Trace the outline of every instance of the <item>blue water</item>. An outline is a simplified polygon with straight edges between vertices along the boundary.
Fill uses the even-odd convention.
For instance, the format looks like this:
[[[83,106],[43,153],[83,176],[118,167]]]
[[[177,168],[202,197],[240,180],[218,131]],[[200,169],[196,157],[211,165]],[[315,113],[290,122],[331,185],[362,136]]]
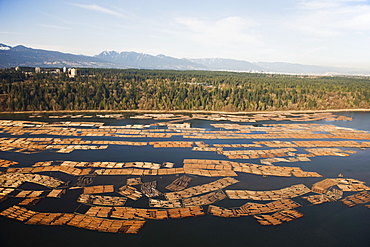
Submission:
[[[345,246],[370,247],[370,210],[361,204],[350,208],[340,202],[335,202],[312,206],[302,198],[293,198],[303,206],[297,209],[305,217],[277,226],[261,226],[253,217],[221,218],[209,215],[191,218],[162,220],[161,221],[149,220],[137,235],[104,233],[66,226],[51,226],[27,225],[18,221],[0,217],[0,247],[35,246],[77,246],[81,247],[88,246],[162,246],[269,246],[332,247]],[[154,148],[150,146],[136,147],[110,145],[107,150],[75,151],[69,154],[62,154],[48,151],[32,154],[23,154],[11,152],[0,152],[0,158],[18,161],[20,166],[29,166],[39,161],[54,160],[97,161],[148,161],[160,163],[167,161],[174,162],[178,168],[186,158],[212,159],[228,159],[214,152],[195,152],[188,148]],[[275,163],[275,165],[290,166],[298,166],[307,171],[315,171],[330,179],[341,173],[347,178],[354,178],[365,182],[370,186],[370,150],[352,149],[358,152],[348,157],[314,157],[311,162]],[[237,178],[241,182],[226,188],[228,189],[269,190],[278,189],[300,183],[310,186],[322,178],[303,178],[263,177],[255,175],[239,173]],[[43,212],[74,212],[79,206],[75,199],[82,193],[82,189],[70,190],[60,199],[46,198],[34,206],[27,206],[28,209]],[[353,121],[336,121],[332,122],[318,121],[309,123],[331,124],[338,126],[370,131],[370,113],[349,112],[340,114],[353,117]],[[108,125],[120,125],[137,123],[144,124],[152,123],[154,120],[112,119],[75,119],[71,121],[103,121]],[[98,176],[92,185],[113,184],[117,187],[125,184],[127,176]],[[176,178],[176,175],[158,177],[148,176],[142,177],[143,182],[157,180],[159,191],[167,191],[163,188]],[[225,207],[237,207],[243,205],[247,200],[226,200],[214,204]],[[219,143],[251,143],[258,140],[205,140],[206,144]],[[148,208],[148,202],[145,197],[137,201],[128,200],[126,206]],[[192,127],[214,129],[210,125],[213,121],[192,120]],[[0,203],[0,211],[17,203],[23,199],[12,198]],[[60,173],[53,173],[53,175],[72,184],[76,181],[76,177]],[[29,120],[26,114],[20,115],[9,114],[0,115],[0,119],[20,119]],[[198,177],[191,182],[190,186],[211,182],[217,179]],[[44,189],[44,187],[28,183],[19,187],[23,189]],[[107,140],[128,140],[114,137],[100,139]],[[259,163],[259,160],[244,160],[244,162]],[[131,141],[148,141],[144,139],[127,139]],[[183,140],[182,138],[174,137],[169,140]],[[264,123],[278,123],[273,121],[265,121]],[[33,121],[42,121],[47,119],[36,119]],[[191,138],[184,141],[196,141]],[[354,194],[346,192],[344,196]],[[89,140],[94,138],[81,137]],[[295,123],[286,121],[281,123]],[[0,137],[9,136],[1,134]]]

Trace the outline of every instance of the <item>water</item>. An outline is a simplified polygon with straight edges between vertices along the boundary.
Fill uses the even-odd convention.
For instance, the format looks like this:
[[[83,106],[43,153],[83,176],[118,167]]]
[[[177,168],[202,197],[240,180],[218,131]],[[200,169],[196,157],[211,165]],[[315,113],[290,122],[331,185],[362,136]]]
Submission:
[[[0,217],[0,247],[31,246],[80,246],[186,246],[296,246],[307,247],[370,246],[370,210],[361,204],[351,208],[340,202],[335,202],[312,206],[302,198],[294,198],[293,200],[303,205],[296,209],[305,215],[301,218],[278,226],[261,226],[252,216],[236,218],[221,218],[209,215],[183,219],[149,220],[137,235],[104,233],[67,226],[54,226],[28,225],[15,220]],[[154,148],[150,146],[138,147],[110,145],[107,150],[75,151],[69,154],[62,154],[48,151],[32,154],[23,154],[11,152],[0,152],[0,158],[18,161],[20,166],[29,166],[39,161],[54,160],[95,161],[118,161],[122,162],[139,161],[149,161],[159,163],[167,161],[174,162],[178,168],[186,158],[212,159],[228,159],[214,152],[195,152],[188,148]],[[341,173],[346,177],[361,180],[370,186],[370,150],[352,149],[358,152],[348,157],[313,157],[311,162],[275,163],[275,165],[300,167],[306,171],[315,171],[330,179]],[[310,186],[323,178],[303,178],[263,177],[255,175],[239,173],[237,178],[241,182],[226,188],[229,189],[268,190],[278,189],[300,183]],[[69,190],[61,199],[45,198],[34,206],[25,206],[29,209],[41,212],[73,212],[80,206],[76,201],[83,189]],[[370,113],[347,112],[341,114],[353,117],[353,121],[337,121],[333,122],[319,121],[309,123],[331,124],[338,126],[370,131]],[[117,187],[125,184],[127,176],[98,176],[92,185],[113,184]],[[157,177],[149,176],[141,177],[144,182],[157,180],[159,191],[167,191],[163,188],[177,177],[174,175]],[[120,125],[137,123],[144,124],[152,123],[154,120],[134,120],[130,119],[116,120],[109,119],[103,121],[108,125]],[[239,207],[249,200],[226,200],[214,204],[223,207]],[[137,201],[128,200],[125,206],[148,208],[148,201],[144,197]],[[206,144],[219,143],[251,143],[258,140],[205,140]],[[210,125],[213,121],[192,120],[192,127],[197,127],[213,129]],[[0,211],[21,201],[23,199],[12,198],[0,203]],[[190,186],[211,182],[218,178],[204,178],[199,176],[191,182]],[[76,177],[61,173],[51,174],[72,184],[76,181]],[[29,120],[26,114],[20,115],[0,115],[0,119],[20,119]],[[27,183],[22,185],[20,189],[46,189],[38,185]],[[96,139],[113,140],[127,140],[123,138],[112,137],[96,138]],[[259,163],[259,160],[234,160],[242,162]],[[128,139],[132,141],[147,141],[144,139]],[[184,140],[179,137],[174,137],[169,140]],[[82,121],[102,121],[97,119],[81,120]],[[262,123],[276,123],[271,120]],[[184,141],[196,141],[191,138]],[[346,192],[344,196],[354,193]],[[34,121],[42,121],[46,119],[38,119]],[[84,137],[82,139],[95,139]],[[0,137],[9,136],[5,134]],[[162,141],[167,139],[156,139]],[[347,150],[352,148],[341,148]]]

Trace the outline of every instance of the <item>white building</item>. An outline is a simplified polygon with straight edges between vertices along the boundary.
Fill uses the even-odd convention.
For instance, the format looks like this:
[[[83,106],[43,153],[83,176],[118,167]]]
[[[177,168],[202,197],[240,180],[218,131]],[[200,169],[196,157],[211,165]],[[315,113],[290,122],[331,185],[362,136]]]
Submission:
[[[69,68],[68,70],[68,74],[70,78],[74,78],[77,74],[77,70],[74,68]]]

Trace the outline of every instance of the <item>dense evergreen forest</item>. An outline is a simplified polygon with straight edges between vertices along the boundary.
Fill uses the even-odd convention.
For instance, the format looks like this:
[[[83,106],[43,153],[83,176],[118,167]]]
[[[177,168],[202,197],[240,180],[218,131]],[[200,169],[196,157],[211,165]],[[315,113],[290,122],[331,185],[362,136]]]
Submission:
[[[75,110],[196,110],[235,111],[290,110],[322,109],[370,108],[370,78],[350,77],[333,77],[263,74],[229,72],[156,70],[88,69],[78,69],[77,77],[71,78],[65,73],[54,73],[42,71],[37,73],[11,69],[4,69],[0,71],[0,111],[7,111]]]

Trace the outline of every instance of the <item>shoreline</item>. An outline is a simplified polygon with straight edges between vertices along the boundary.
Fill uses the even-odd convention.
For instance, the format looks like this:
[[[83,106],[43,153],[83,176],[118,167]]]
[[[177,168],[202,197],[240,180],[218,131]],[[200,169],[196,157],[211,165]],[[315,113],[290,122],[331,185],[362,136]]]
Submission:
[[[206,114],[231,114],[235,115],[254,114],[269,114],[276,113],[280,114],[299,113],[314,113],[337,112],[370,112],[370,109],[362,108],[358,108],[356,109],[337,109],[315,110],[287,110],[265,111],[248,111],[238,112],[216,111],[194,110],[61,110],[53,111],[55,110],[49,111],[4,111],[0,112],[0,114],[31,114],[52,113],[80,113],[84,112],[95,113],[183,113]]]

